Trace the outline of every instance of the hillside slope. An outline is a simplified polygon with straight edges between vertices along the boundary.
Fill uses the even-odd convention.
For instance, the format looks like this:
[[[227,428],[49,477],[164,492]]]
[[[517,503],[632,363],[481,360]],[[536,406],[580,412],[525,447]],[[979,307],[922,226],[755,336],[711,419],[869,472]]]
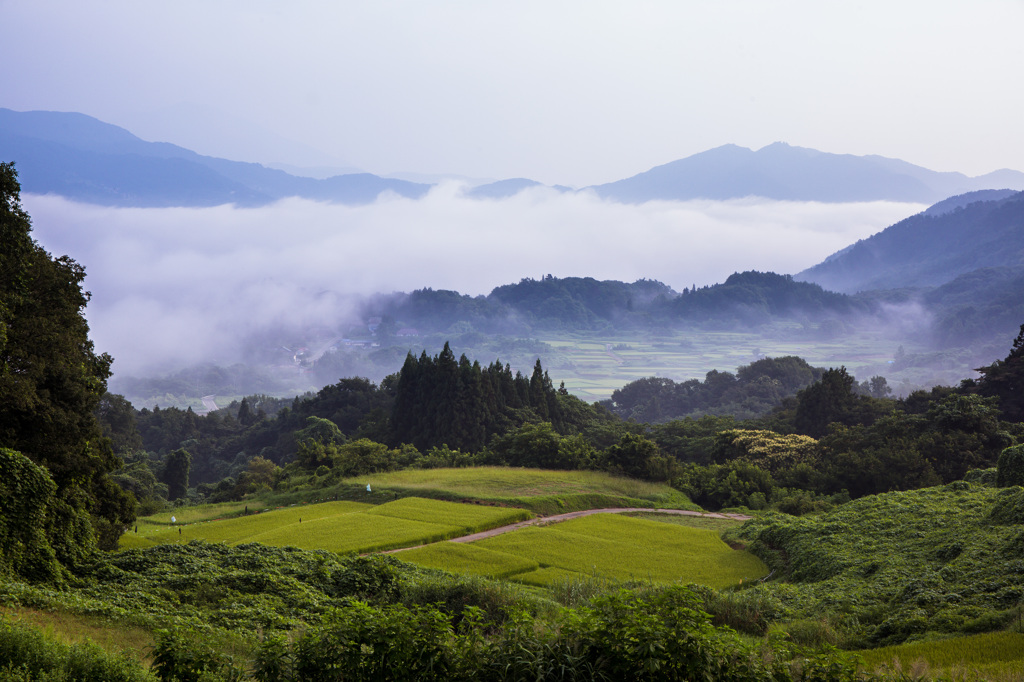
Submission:
[[[798,280],[813,282],[833,291],[852,292],[880,289],[939,286],[980,268],[1006,267],[1015,270],[1024,268],[1024,192],[1017,192],[999,199],[974,201],[964,204],[964,199],[956,197],[960,205],[943,212],[929,210],[908,218],[831,256],[823,262],[795,275]]]

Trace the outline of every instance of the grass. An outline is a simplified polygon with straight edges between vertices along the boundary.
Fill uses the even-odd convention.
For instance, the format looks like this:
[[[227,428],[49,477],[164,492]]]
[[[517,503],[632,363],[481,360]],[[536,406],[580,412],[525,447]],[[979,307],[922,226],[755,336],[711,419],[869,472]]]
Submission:
[[[170,514],[164,514],[155,519],[140,519],[139,532],[125,533],[119,545],[121,549],[139,548],[168,543],[182,543],[195,540],[233,544],[256,542],[274,546],[292,546],[304,549],[321,549],[337,552],[373,552],[439,541],[524,520],[530,514],[524,510],[460,504],[435,500],[405,498],[378,506],[348,501],[340,501],[297,506],[244,516],[193,523],[168,525]]]
[[[594,508],[623,506],[698,509],[686,496],[665,484],[640,481],[592,471],[560,471],[499,467],[475,467],[459,469],[407,470],[370,475],[346,481],[351,484],[372,485],[375,490],[391,490],[400,494],[460,501],[475,500],[493,504],[519,507],[544,515]]]
[[[430,568],[435,568],[454,573],[476,575],[498,579],[504,579],[519,574],[538,570],[539,564],[534,560],[470,544],[449,542],[441,542],[402,552],[396,556],[402,560]]]
[[[662,514],[654,512],[631,512],[623,514],[623,516],[667,523],[693,528],[710,530],[720,533],[728,529],[742,525],[742,521],[726,518],[718,518],[703,516],[689,516],[673,514]]]
[[[554,568],[586,575],[595,575],[622,580],[697,583],[720,589],[764,576],[769,571],[762,562],[751,554],[730,549],[714,531],[690,528],[610,514],[599,514],[541,527],[530,527],[472,543],[477,546],[533,560],[543,569]],[[565,575],[560,572],[547,572],[540,578],[527,573],[516,578],[525,582],[547,584]]]
[[[996,632],[990,633],[923,642],[917,642],[856,652],[862,659],[866,669],[874,670],[882,666],[893,668],[895,660],[903,670],[909,667],[921,667],[919,662],[924,661],[933,674],[939,672],[950,673],[958,669],[969,669],[985,674],[1024,673],[1024,634],[1017,632]]]
[[[68,644],[73,644],[91,641],[109,652],[122,653],[139,662],[149,664],[151,647],[154,642],[152,634],[146,629],[121,623],[114,626],[110,621],[92,616],[73,614],[61,611],[50,611],[11,606],[0,606],[0,620],[5,619],[9,622],[33,627],[54,640]]]

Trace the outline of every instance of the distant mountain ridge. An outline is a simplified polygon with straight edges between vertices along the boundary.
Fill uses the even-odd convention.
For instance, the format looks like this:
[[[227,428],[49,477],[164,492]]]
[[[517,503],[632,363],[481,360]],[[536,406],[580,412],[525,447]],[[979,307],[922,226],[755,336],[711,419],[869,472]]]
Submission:
[[[344,174],[322,179],[294,175],[280,169],[201,155],[170,143],[144,141],[124,129],[80,113],[40,111],[20,112],[0,108],[0,160],[16,162],[25,193],[56,194],[80,201],[112,206],[208,206],[229,203],[253,207],[291,196],[346,203],[370,203],[385,191],[409,198],[421,198],[433,185],[363,173]],[[1001,188],[1024,190],[1024,172],[1001,170],[974,178],[955,172],[936,172],[896,159],[826,153],[779,142],[755,151],[734,145],[726,145],[674,161],[620,181],[583,188],[609,200],[625,203],[640,203],[653,200],[731,199],[755,196],[778,200],[833,202],[890,201],[930,203],[975,190]],[[509,178],[467,189],[464,196],[473,199],[503,199],[542,184],[527,178]],[[571,188],[554,185],[550,189],[571,193]]]
[[[589,188],[605,198],[627,203],[640,203],[653,200],[730,199],[755,196],[779,200],[835,202],[890,201],[932,203],[953,195],[980,189],[1005,188],[1024,190],[1024,172],[1002,170],[973,178],[960,173],[932,171],[900,160],[877,156],[857,156],[822,152],[778,142],[756,151],[734,145],[726,145],[659,166],[629,178]]]
[[[362,173],[321,179],[301,177],[259,165],[205,156],[169,143],[143,141],[124,129],[83,114],[45,111],[19,112],[0,108],[0,158],[16,162],[24,193],[56,194],[80,201],[104,205],[150,207],[173,206],[208,206],[232,203],[244,206],[262,205],[290,196],[345,203],[366,203],[374,201],[382,192],[389,191],[411,198],[420,198],[431,186]]]
[[[829,257],[823,262],[796,274],[795,279],[817,283],[829,290],[850,293],[867,290],[939,286],[980,268],[1004,267],[1024,270],[1024,192],[978,192],[947,199]]]

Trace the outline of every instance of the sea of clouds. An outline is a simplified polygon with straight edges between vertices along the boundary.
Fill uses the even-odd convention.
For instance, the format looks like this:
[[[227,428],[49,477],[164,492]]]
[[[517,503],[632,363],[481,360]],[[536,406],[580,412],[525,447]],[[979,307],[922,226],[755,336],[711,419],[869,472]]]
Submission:
[[[85,266],[92,299],[87,312],[96,349],[114,355],[116,372],[137,373],[151,366],[211,360],[230,361],[245,335],[279,324],[328,326],[352,319],[352,295],[430,288],[451,289],[470,295],[486,294],[496,286],[546,274],[632,281],[643,278],[660,280],[678,290],[720,282],[733,272],[755,270],[795,274],[845,247],[925,208],[921,205],[891,202],[844,203],[784,202],[754,198],[726,201],[650,202],[636,206],[606,201],[590,193],[562,193],[539,187],[502,200],[467,199],[461,184],[441,184],[419,201],[386,194],[370,205],[350,206],[290,198],[262,208],[235,207],[138,209],[91,206],[52,196],[26,195],[22,201],[32,217],[35,238],[54,255],[68,254]]]

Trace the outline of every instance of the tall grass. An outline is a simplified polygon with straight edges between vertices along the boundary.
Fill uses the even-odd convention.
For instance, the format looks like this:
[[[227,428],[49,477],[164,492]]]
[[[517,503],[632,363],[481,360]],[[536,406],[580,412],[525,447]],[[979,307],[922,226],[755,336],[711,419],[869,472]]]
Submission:
[[[68,645],[56,641],[33,628],[0,620],[0,678],[13,681],[47,680],[57,682],[155,682],[156,677],[136,661],[123,657],[110,655],[97,645],[89,642]]]

